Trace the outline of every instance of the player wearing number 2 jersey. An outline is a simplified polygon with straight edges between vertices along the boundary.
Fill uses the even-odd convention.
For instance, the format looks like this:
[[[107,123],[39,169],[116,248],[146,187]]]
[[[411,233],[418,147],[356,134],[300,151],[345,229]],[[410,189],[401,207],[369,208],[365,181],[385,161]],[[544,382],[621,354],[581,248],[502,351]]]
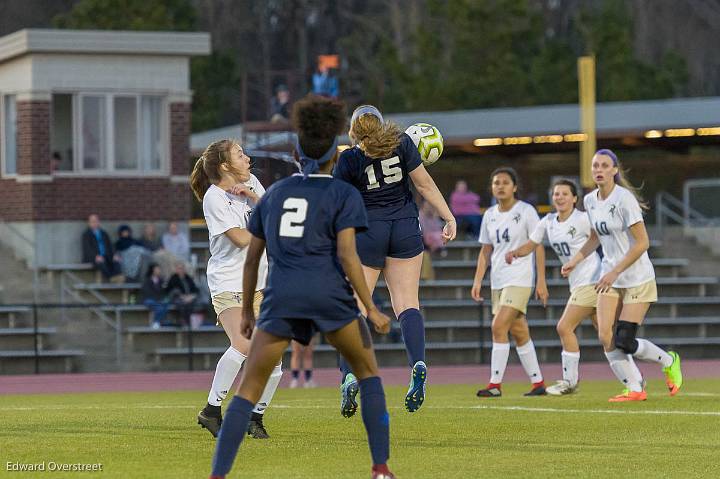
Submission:
[[[609,399],[613,402],[630,401],[643,401],[647,398],[642,377],[632,358],[655,362],[662,365],[670,395],[675,395],[682,385],[679,354],[672,352],[668,353],[646,339],[636,338],[637,330],[652,303],[657,301],[657,290],[653,266],[648,256],[649,240],[643,219],[642,208],[647,208],[625,177],[616,155],[611,150],[600,149],[593,158],[591,168],[594,180],[598,188],[585,196],[584,203],[592,228],[591,236],[579,252],[563,266],[563,274],[571,274],[581,261],[601,245],[604,253],[601,276],[595,288],[598,293],[597,312],[599,337],[612,370],[628,390],[619,395]]]
[[[597,296],[594,287],[599,278],[600,268],[600,259],[598,254],[593,252],[578,265],[569,277],[570,289],[570,297],[563,313],[557,325],[557,330],[563,346],[562,354],[563,378],[554,385],[547,388],[548,394],[558,396],[576,392],[579,379],[578,372],[580,352],[575,330],[586,317],[594,318]],[[559,180],[554,184],[552,199],[556,211],[545,216],[537,225],[524,245],[507,253],[505,259],[508,264],[531,253],[541,244],[546,237],[560,260],[564,265],[577,253],[591,235],[591,228],[588,216],[574,207],[578,199],[576,185],[570,180]]]
[[[533,263],[530,255],[508,264],[504,261],[506,253],[525,244],[538,222],[538,214],[532,206],[517,199],[517,175],[512,168],[498,168],[491,176],[491,190],[498,204],[487,210],[483,218],[479,240],[482,244],[471,294],[475,301],[484,301],[480,294],[482,281],[488,265],[492,262],[491,279],[493,320],[492,324],[493,346],[491,360],[491,378],[487,387],[478,391],[477,397],[501,397],[501,385],[509,355],[508,332],[514,337],[519,358],[533,385],[531,391],[525,395],[533,396],[546,394],[543,379],[525,315],[533,284]],[[536,247],[536,262],[537,272],[536,295],[545,305],[548,297],[545,281],[545,263],[544,246]]]
[[[365,229],[367,222],[365,208],[357,191],[329,174],[338,155],[337,142],[346,122],[344,103],[310,95],[295,104],[292,121],[298,132],[296,156],[303,166],[303,173],[275,182],[258,203],[248,223],[248,230],[252,235],[243,272],[243,287],[246,292],[254,289],[258,276],[258,268],[263,250],[267,249],[269,272],[261,312],[256,324],[252,295],[243,296],[241,330],[243,335],[252,339],[250,351],[238,389],[223,421],[215,451],[212,478],[223,478],[230,471],[252,411],[275,363],[287,348],[291,339],[307,344],[315,332],[321,332],[350,362],[359,379],[364,422],[373,461],[371,477],[375,479],[393,479],[387,465],[389,455],[389,419],[370,335],[365,321],[359,319],[359,311],[353,297],[353,288],[368,312],[368,318],[382,334],[389,331],[390,319],[375,308],[366,284],[355,246],[355,229]]]
[[[410,385],[405,399],[405,407],[410,412],[416,411],[424,402],[427,371],[425,360],[424,320],[419,310],[418,290],[422,260],[423,245],[416,206],[410,188],[411,181],[420,195],[447,221],[442,233],[444,242],[454,239],[456,232],[455,220],[442,195],[423,165],[417,148],[407,134],[401,133],[396,125],[384,121],[380,112],[373,106],[365,105],[356,109],[352,116],[349,135],[355,146],[343,152],[334,171],[334,176],[353,185],[361,194],[368,213],[368,230],[357,234],[357,247],[367,282],[372,292],[382,270],[390,293],[393,309],[400,323],[411,369]],[[343,373],[341,413],[348,418],[355,413],[357,385],[345,362],[341,360],[341,369]]]

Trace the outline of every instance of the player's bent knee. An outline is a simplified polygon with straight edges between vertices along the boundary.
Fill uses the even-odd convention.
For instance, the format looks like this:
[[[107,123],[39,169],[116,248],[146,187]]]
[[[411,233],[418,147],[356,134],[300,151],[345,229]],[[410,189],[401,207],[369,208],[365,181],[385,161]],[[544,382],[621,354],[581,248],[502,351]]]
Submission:
[[[634,354],[638,348],[638,344],[636,337],[638,325],[637,324],[624,321],[618,321],[615,337],[615,346],[628,354]]]
[[[604,346],[606,350],[613,344],[613,336],[612,331],[607,331],[599,330],[598,333],[598,338],[600,343]]]
[[[575,330],[567,324],[561,320],[556,326],[556,330],[559,336],[566,336],[572,334]]]

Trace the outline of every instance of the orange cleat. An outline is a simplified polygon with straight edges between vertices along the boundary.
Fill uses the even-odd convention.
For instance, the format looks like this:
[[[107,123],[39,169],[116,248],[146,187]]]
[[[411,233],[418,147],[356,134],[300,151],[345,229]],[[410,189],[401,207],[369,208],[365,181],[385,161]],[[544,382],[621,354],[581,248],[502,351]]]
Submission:
[[[647,400],[647,395],[646,391],[634,392],[635,391],[625,390],[622,394],[609,398],[609,402],[615,402],[638,401],[643,401]]]

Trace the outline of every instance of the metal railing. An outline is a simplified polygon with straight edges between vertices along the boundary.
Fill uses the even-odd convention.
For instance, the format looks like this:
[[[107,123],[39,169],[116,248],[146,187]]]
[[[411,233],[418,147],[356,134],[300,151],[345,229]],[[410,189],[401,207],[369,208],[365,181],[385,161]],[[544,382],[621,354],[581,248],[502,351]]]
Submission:
[[[710,178],[708,179],[698,179],[686,181],[683,186],[683,215],[685,222],[685,226],[693,227],[696,226],[720,226],[720,178]]]
[[[98,312],[102,314],[101,318],[108,318],[106,322],[112,329],[114,334],[115,364],[119,371],[125,358],[123,353],[124,341],[123,335],[125,334],[122,315],[124,309],[131,305],[120,303],[106,303],[102,305],[90,304],[83,302],[75,303],[65,302],[63,303],[27,303],[5,304],[1,306],[6,310],[11,309],[18,313],[29,314],[33,338],[32,357],[34,361],[34,374],[42,373],[40,362],[47,354],[55,351],[66,352],[66,349],[55,350],[41,348],[42,336],[46,333],[45,328],[49,325],[56,326],[67,325],[70,321],[65,313],[69,310],[85,310],[90,311],[97,315]],[[187,344],[184,352],[187,356],[188,370],[194,370],[194,334],[200,331],[195,331],[190,323],[186,324],[180,323],[172,327],[177,331],[186,334]],[[42,328],[40,324],[42,311],[61,310],[60,322],[48,322],[46,317]],[[82,343],[88,346],[96,346],[101,343],[91,343],[98,338],[88,337],[88,343]],[[114,318],[109,317],[105,312],[98,309],[100,306],[113,312]],[[22,321],[15,319],[10,324],[11,328]],[[170,311],[177,310],[172,306],[168,306]]]
[[[705,226],[711,223],[712,220],[690,207],[688,203],[680,200],[667,192],[661,191],[656,194],[655,202],[656,226],[661,234],[665,226],[673,223],[679,225],[686,226]]]

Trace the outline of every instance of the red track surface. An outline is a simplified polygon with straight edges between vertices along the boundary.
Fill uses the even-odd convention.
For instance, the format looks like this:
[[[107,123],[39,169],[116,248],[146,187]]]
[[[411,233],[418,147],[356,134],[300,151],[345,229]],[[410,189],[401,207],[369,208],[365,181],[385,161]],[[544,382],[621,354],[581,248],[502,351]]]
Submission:
[[[197,372],[119,373],[43,374],[39,375],[18,375],[0,376],[0,394],[25,394],[103,392],[157,391],[170,390],[203,390],[210,387],[213,371]],[[489,365],[469,365],[467,366],[441,366],[429,368],[429,384],[463,384],[484,385],[489,377]],[[683,360],[683,373],[686,378],[720,377],[720,360]],[[614,379],[606,362],[581,362],[580,371],[581,378],[587,380]],[[406,385],[409,378],[408,368],[382,368],[381,373],[384,385]],[[339,382],[339,372],[334,369],[315,369],[314,380],[321,386],[337,386]],[[513,364],[508,366],[505,378],[506,382],[528,381],[520,365]],[[542,364],[543,372],[548,383],[561,377],[561,364]],[[641,369],[646,378],[662,378],[660,367],[650,364],[640,364]],[[291,375],[286,371],[280,387],[287,387]]]

